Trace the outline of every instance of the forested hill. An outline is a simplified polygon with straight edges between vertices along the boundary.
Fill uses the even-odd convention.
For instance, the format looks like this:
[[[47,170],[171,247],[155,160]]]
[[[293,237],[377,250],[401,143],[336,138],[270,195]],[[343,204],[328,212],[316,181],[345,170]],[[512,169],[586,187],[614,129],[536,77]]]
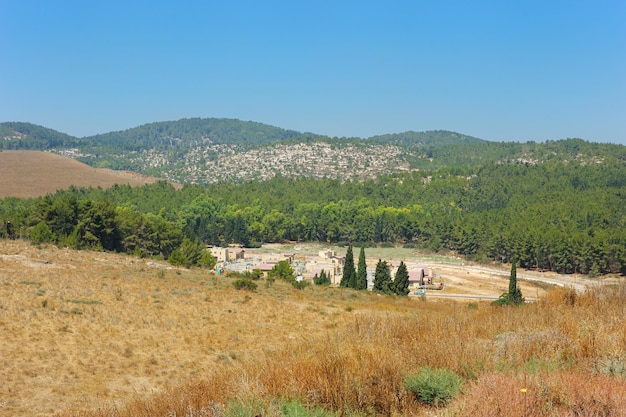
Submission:
[[[2,149],[28,149],[49,150],[53,148],[73,147],[112,147],[120,150],[135,151],[176,147],[186,143],[204,142],[211,144],[246,144],[257,145],[278,142],[303,136],[303,133],[284,129],[260,123],[220,118],[191,118],[175,121],[155,122],[121,131],[110,132],[82,138],[75,137],[44,127],[24,122],[7,122],[0,124],[0,136],[3,140]]]
[[[293,139],[304,135],[300,132],[284,129],[256,122],[219,118],[191,118],[175,121],[157,122],[142,125],[128,130],[108,133],[85,138],[103,146],[116,146],[126,150],[139,151],[145,149],[160,149],[194,143],[215,144],[234,144],[261,145]]]
[[[51,129],[29,123],[19,122],[5,122],[0,124],[0,149],[15,150],[50,150],[56,148],[69,148],[82,146],[87,142],[64,133]]]
[[[231,119],[193,118],[175,121],[152,123],[126,130],[79,138],[29,123],[9,122],[0,124],[0,149],[28,149],[49,151],[74,158],[93,167],[126,170],[187,184],[242,183],[253,180],[267,180],[275,177],[359,180],[371,179],[386,175],[418,170],[432,172],[444,168],[459,174],[470,172],[488,163],[514,163],[521,162],[535,164],[553,160],[589,163],[610,158],[626,159],[626,146],[592,143],[577,139],[550,141],[543,143],[490,142],[450,131],[408,132],[377,136],[366,139],[354,138],[335,138],[283,129],[259,123]]]
[[[380,135],[368,138],[371,142],[390,143],[408,146],[439,147],[461,145],[461,144],[470,145],[484,144],[489,142],[484,140],[469,136],[453,132],[441,130],[421,132],[409,131],[401,133]]]
[[[147,149],[158,149],[184,146],[184,144],[203,142],[209,144],[250,145],[264,145],[288,141],[305,141],[331,139],[327,136],[284,129],[256,122],[222,118],[189,118],[180,120],[150,123],[125,130],[105,133],[82,138],[74,137],[45,127],[23,122],[5,122],[0,124],[0,137],[4,139],[0,149],[31,149],[46,150],[65,147],[107,147],[111,146],[122,150],[137,151]],[[458,133],[442,130],[419,132],[410,131],[369,137],[368,141],[378,143],[387,143],[406,146],[418,146],[439,147],[463,144],[489,143],[487,141]],[[332,138],[337,141],[361,140],[358,138]]]

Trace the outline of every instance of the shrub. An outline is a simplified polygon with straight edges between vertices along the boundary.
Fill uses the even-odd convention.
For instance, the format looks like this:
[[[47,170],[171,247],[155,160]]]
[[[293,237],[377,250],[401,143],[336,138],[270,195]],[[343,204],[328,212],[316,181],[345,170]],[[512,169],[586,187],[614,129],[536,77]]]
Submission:
[[[291,283],[293,287],[299,290],[302,290],[308,286],[309,286],[309,283],[305,281],[295,281],[295,280],[291,282]]]
[[[406,377],[404,383],[405,388],[411,392],[421,403],[437,406],[441,406],[446,404],[460,393],[463,381],[459,376],[447,368],[443,368],[436,370],[429,367],[422,367],[418,374],[411,374]]]
[[[55,235],[50,229],[48,225],[43,220],[36,225],[32,229],[30,233],[30,238],[32,243],[37,245],[37,244],[53,242],[55,241]]]
[[[324,409],[320,407],[312,408],[308,408],[300,402],[296,400],[292,400],[288,402],[283,402],[280,407],[281,415],[285,417],[333,417],[338,415],[340,413],[335,413]]]
[[[314,284],[317,285],[330,285],[330,281],[327,275],[323,269],[319,275],[318,277],[317,273],[313,279]]]
[[[257,288],[257,284],[250,279],[237,279],[237,280],[233,282],[233,286],[237,289],[240,290],[255,291]]]
[[[340,413],[327,410],[321,407],[308,407],[300,401],[294,399],[290,400],[284,399],[265,401],[259,398],[242,400],[231,400],[227,406],[224,415],[232,417],[242,417],[268,415],[286,417],[337,417]]]

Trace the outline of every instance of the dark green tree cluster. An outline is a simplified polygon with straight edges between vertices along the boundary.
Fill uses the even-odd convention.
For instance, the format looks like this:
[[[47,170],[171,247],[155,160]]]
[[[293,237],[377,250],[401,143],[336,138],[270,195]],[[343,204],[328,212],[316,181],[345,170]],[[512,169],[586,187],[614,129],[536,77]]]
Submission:
[[[409,293],[409,275],[406,265],[402,260],[397,269],[393,281],[391,274],[391,266],[385,261],[379,259],[376,267],[373,286],[373,290],[380,293],[392,295],[405,296]]]
[[[315,274],[313,281],[315,285],[319,285],[324,286],[330,285],[330,280],[327,274],[326,274],[325,270],[322,270],[319,274]]]
[[[281,260],[272,269],[269,273],[270,276],[274,278],[278,278],[290,283],[295,282],[296,278],[295,272],[289,262],[285,260]]]
[[[359,290],[364,290],[368,289],[367,272],[367,267],[365,255],[365,249],[363,245],[360,249],[358,263],[358,269],[355,269],[353,250],[352,245],[349,245],[346,253],[342,277],[340,282],[340,286]]]

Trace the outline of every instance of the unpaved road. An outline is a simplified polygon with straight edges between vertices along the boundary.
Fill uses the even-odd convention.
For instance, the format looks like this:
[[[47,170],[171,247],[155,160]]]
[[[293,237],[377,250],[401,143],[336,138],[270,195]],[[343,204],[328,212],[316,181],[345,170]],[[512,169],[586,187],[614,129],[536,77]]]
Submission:
[[[439,274],[445,285],[444,291],[427,291],[428,296],[441,296],[461,298],[495,299],[508,290],[510,270],[508,265],[502,268],[468,264],[454,264],[433,262],[431,265],[435,274]],[[565,275],[549,272],[529,271],[517,268],[518,285],[526,299],[535,299],[545,294],[546,290],[550,285],[561,286],[570,286],[581,292],[590,286],[601,284],[601,280],[593,279],[579,275]]]

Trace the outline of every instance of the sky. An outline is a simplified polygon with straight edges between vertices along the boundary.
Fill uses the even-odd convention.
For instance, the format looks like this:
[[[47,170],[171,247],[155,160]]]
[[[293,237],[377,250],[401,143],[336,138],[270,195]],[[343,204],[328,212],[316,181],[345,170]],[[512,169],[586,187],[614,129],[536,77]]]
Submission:
[[[626,0],[426,1],[341,1],[215,0],[140,1],[0,0],[0,121],[26,121],[80,137],[135,127],[146,123],[194,117],[222,117],[259,122],[283,128],[337,137],[364,137],[408,131],[449,130],[493,141],[544,141],[575,137],[597,142],[626,143]]]

